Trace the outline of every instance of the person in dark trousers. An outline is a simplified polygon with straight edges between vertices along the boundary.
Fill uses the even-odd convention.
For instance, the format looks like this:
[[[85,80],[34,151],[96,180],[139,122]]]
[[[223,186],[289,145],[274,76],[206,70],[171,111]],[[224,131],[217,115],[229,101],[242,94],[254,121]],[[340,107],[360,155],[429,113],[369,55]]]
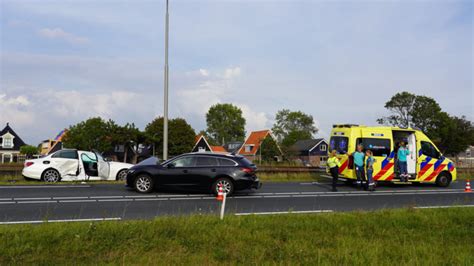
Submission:
[[[353,156],[356,175],[357,180],[356,183],[358,188],[360,188],[364,186],[366,182],[365,178],[364,167],[365,155],[363,151],[363,145],[359,144],[358,146],[357,144],[357,149],[354,153],[350,154]]]
[[[406,145],[404,141],[400,142],[400,146],[398,149],[397,156],[399,171],[399,177],[401,182],[408,182],[409,180],[409,176],[407,172],[407,156],[410,155],[410,151],[406,148]]]
[[[327,167],[332,177],[332,191],[334,192],[338,191],[337,190],[336,186],[337,184],[339,173],[339,168],[341,165],[340,161],[339,160],[336,155],[337,155],[337,151],[336,150],[332,150],[330,154],[330,156],[327,161]]]
[[[375,159],[373,158],[373,154],[371,150],[367,150],[366,153],[366,166],[367,182],[366,189],[370,191],[374,191],[375,189],[375,184],[373,180],[373,166],[375,162]]]

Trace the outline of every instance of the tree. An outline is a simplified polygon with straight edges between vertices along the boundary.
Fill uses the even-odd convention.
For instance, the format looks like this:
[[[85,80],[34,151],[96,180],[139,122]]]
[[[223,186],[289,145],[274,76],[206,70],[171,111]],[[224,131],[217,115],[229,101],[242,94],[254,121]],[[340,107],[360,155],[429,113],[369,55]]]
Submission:
[[[261,143],[258,153],[261,156],[261,160],[266,162],[270,162],[274,161],[275,157],[276,156],[281,155],[281,152],[276,142],[271,136],[267,135],[267,136]]]
[[[275,118],[275,123],[272,130],[278,140],[284,147],[288,147],[292,145],[299,140],[312,138],[313,134],[317,134],[318,130],[315,126],[313,117],[300,111],[291,111],[287,109],[283,109],[278,111]]]
[[[174,156],[191,151],[195,143],[194,143],[196,134],[193,128],[187,123],[185,119],[180,118],[177,118],[169,120],[169,127],[168,138],[169,144],[168,151],[170,156]],[[151,143],[153,143],[156,154],[161,154],[163,147],[163,117],[158,117],[148,124],[145,129],[145,133],[150,140]]]
[[[32,156],[39,153],[39,148],[35,146],[27,145],[25,145],[20,147],[20,153],[24,155],[26,155],[27,158],[32,158]]]
[[[442,110],[438,103],[432,98],[426,96],[413,94],[406,92],[402,92],[394,95],[384,106],[392,113],[390,116],[381,118],[377,120],[380,124],[389,124],[394,126],[405,127],[409,126],[418,128],[426,134],[438,147],[446,155],[454,156],[463,151],[474,142],[474,132],[473,123],[467,120],[464,116],[460,117],[452,116]]]
[[[472,122],[467,120],[463,115],[462,117],[450,116],[446,112],[442,112],[438,119],[437,123],[437,129],[433,134],[433,140],[437,145],[440,150],[446,155],[451,156],[455,156],[461,152],[465,151],[468,146],[474,144],[474,126]]]
[[[63,143],[64,147],[85,150],[96,150],[100,152],[108,151],[112,149],[111,132],[110,134],[112,128],[113,130],[115,123],[110,120],[106,122],[98,116],[94,118],[90,118],[75,125],[69,127],[68,131],[63,139]]]
[[[214,145],[232,141],[243,141],[245,137],[245,128],[246,120],[243,118],[241,109],[231,104],[218,104],[211,106],[206,115],[207,127],[206,132],[209,137],[209,141]]]
[[[388,102],[386,102],[384,107],[389,110],[392,114],[390,116],[381,118],[377,120],[379,124],[390,124],[395,126],[404,127],[408,127],[412,119],[411,117],[413,113],[413,108],[415,104],[416,95],[405,91],[400,93],[395,94]]]
[[[379,124],[387,124],[404,128],[409,127],[416,127],[426,133],[432,132],[436,127],[435,123],[439,118],[440,114],[442,111],[438,103],[432,98],[421,95],[417,95],[407,92],[396,93],[385,105],[385,108],[389,110],[392,114],[387,117],[383,117],[377,120]]]
[[[138,149],[140,144],[145,144],[148,140],[145,134],[138,129],[133,123],[128,123],[123,126],[117,125],[111,121],[108,125],[110,129],[110,140],[114,146],[119,145],[124,145],[124,156],[123,161],[127,163],[128,154],[128,150],[131,149],[134,151],[132,162],[137,162]]]

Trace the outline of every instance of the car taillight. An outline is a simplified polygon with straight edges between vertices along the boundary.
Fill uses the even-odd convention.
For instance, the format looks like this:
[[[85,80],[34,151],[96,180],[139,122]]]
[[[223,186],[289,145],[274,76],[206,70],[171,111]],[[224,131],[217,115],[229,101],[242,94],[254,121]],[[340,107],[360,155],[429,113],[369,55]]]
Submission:
[[[25,162],[24,167],[28,167],[34,164],[33,162]]]
[[[253,173],[255,171],[251,168],[241,168],[241,172],[242,171],[249,174]]]

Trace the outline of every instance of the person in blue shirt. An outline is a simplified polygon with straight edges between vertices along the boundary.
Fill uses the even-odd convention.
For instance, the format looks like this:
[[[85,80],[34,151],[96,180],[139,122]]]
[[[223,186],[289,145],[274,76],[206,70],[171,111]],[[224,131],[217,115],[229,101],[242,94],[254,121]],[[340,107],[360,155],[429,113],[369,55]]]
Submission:
[[[357,150],[351,154],[353,157],[354,161],[354,165],[356,173],[357,183],[357,187],[361,187],[365,181],[364,164],[365,159],[365,155],[363,151],[363,145],[359,144],[358,146],[357,144]]]
[[[367,150],[366,153],[366,166],[367,182],[366,189],[370,191],[374,191],[375,189],[375,184],[373,181],[373,166],[376,160],[373,158],[373,154],[371,150]]]
[[[401,182],[408,182],[409,174],[408,176],[407,169],[407,156],[410,155],[410,151],[406,148],[406,144],[402,141],[397,152],[397,157],[399,173],[399,177]]]

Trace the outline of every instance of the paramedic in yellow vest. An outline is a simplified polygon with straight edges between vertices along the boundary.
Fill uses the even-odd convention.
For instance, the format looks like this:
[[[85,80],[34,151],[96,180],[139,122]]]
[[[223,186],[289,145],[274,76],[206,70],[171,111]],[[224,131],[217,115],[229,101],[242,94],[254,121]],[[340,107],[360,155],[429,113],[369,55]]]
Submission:
[[[335,192],[337,191],[336,185],[338,180],[339,170],[339,166],[340,168],[341,164],[339,160],[336,156],[337,153],[336,150],[332,150],[330,154],[330,156],[327,161],[327,166],[329,169],[330,173],[332,177],[332,191]]]

